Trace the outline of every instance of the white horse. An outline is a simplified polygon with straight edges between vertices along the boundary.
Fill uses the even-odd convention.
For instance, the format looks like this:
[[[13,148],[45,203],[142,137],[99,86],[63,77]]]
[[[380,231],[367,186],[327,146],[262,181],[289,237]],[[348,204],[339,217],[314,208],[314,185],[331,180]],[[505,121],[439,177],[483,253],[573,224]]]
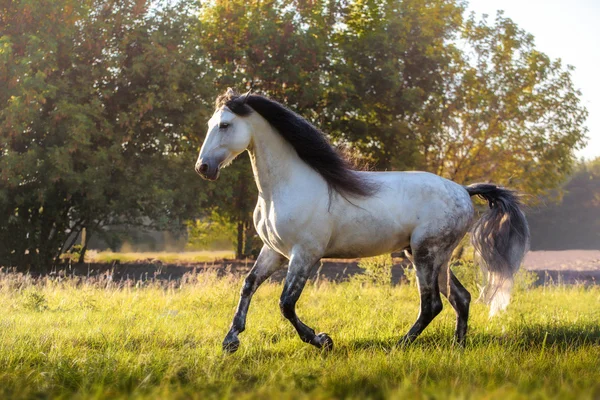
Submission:
[[[302,340],[320,348],[331,349],[334,343],[326,333],[317,334],[297,317],[295,306],[311,271],[324,257],[347,258],[365,257],[405,250],[415,267],[420,295],[420,312],[415,323],[403,338],[402,343],[411,343],[442,309],[440,292],[447,297],[457,314],[455,338],[460,345],[464,345],[471,296],[452,273],[448,265],[453,250],[468,230],[473,226],[473,241],[487,273],[486,299],[491,302],[492,312],[506,308],[513,278],[528,248],[529,232],[525,217],[513,192],[490,184],[478,184],[465,187],[433,174],[421,172],[364,172],[352,170],[349,164],[329,143],[321,132],[304,119],[275,101],[249,93],[240,97],[230,89],[216,100],[216,110],[208,123],[208,132],[196,164],[196,171],[206,179],[217,180],[221,168],[232,162],[237,155],[248,149],[259,194],[254,216],[255,227],[264,245],[242,288],[240,300],[230,329],[223,343],[223,350],[233,353],[239,346],[238,334],[245,329],[246,316],[253,293],[276,270],[289,265],[280,305],[283,316],[291,322]],[[473,222],[474,208],[470,199],[475,194],[489,201],[489,209],[478,222]]]

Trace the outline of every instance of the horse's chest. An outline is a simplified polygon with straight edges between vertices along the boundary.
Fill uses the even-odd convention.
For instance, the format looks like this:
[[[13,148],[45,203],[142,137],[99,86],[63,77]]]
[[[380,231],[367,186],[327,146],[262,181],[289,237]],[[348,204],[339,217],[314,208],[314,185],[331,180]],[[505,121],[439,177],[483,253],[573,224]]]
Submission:
[[[293,215],[283,210],[277,210],[273,207],[269,207],[259,202],[254,213],[254,222],[258,235],[265,244],[284,255],[290,254],[292,245],[297,241],[295,236],[298,230],[293,229],[294,224]]]

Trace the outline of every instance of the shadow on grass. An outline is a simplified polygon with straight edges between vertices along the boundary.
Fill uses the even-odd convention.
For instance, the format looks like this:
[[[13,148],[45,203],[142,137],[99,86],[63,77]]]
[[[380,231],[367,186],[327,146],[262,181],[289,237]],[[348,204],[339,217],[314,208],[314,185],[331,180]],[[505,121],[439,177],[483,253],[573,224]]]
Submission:
[[[552,347],[562,350],[574,350],[581,347],[600,345],[600,324],[568,325],[534,324],[501,334],[474,332],[468,335],[466,350],[494,345],[505,346],[522,350],[532,350]],[[452,337],[437,335],[423,335],[410,345],[404,345],[397,344],[402,336],[385,338],[361,338],[339,345],[339,349],[352,350],[378,350],[386,352],[411,348],[425,349],[430,350],[451,348],[460,349],[455,343]]]
[[[474,333],[469,340],[469,346],[475,346],[488,345],[492,343],[520,348],[524,350],[539,349],[552,346],[561,349],[569,349],[571,350],[586,346],[595,345],[600,345],[600,324],[579,324],[567,325],[545,324],[532,324],[528,326],[521,327],[517,330],[509,331],[502,335],[498,335],[485,333]]]
[[[370,350],[388,352],[395,350],[400,350],[419,349],[433,351],[444,349],[461,349],[454,341],[452,336],[430,335],[425,335],[418,338],[412,344],[401,344],[400,341],[403,336],[400,335],[384,339],[371,338],[361,338],[340,346],[340,348],[351,350]]]

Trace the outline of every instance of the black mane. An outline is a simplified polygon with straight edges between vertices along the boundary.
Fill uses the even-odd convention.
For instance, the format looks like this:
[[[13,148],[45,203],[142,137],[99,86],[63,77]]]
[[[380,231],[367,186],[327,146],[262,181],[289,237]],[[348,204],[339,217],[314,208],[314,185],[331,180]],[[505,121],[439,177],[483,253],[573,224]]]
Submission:
[[[320,174],[331,188],[343,195],[368,196],[373,194],[379,189],[377,185],[363,178],[352,169],[352,164],[333,148],[323,133],[302,117],[279,103],[259,95],[239,95],[230,90],[217,98],[216,107],[226,106],[235,114],[241,116],[249,115],[253,110],[257,112],[271,124],[281,136],[293,146],[300,158]]]

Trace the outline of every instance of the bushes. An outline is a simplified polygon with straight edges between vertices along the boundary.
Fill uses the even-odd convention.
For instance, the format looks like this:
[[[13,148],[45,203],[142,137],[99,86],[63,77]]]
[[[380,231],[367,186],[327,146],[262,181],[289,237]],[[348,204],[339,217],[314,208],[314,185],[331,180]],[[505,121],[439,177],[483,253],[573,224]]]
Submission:
[[[391,269],[393,265],[391,254],[385,254],[374,257],[364,258],[359,261],[358,266],[364,270],[364,274],[355,276],[357,280],[378,285],[390,285],[391,283],[392,274]]]
[[[473,260],[473,250],[470,246],[466,246],[460,252],[463,257],[452,260],[450,266],[452,271],[467,290],[476,298],[479,294],[484,283],[484,277],[483,273],[477,264]],[[359,261],[358,266],[365,272],[352,278],[365,284],[366,283],[383,286],[392,284],[392,267],[394,266],[392,258],[389,254],[374,257],[364,258]],[[537,280],[537,275],[533,272],[524,269],[520,269],[515,276],[513,290],[520,291],[531,289]],[[417,281],[416,272],[412,264],[398,266],[403,269],[403,280],[400,282],[411,286],[417,286]]]

